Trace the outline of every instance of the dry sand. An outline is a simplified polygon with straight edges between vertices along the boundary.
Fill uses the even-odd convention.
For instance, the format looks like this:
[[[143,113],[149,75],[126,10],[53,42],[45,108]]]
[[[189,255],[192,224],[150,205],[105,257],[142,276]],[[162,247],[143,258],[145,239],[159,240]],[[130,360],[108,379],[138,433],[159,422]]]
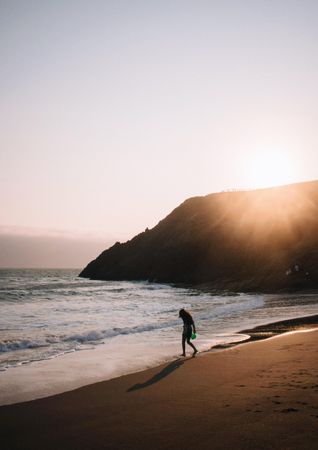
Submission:
[[[1,439],[1,450],[22,449],[71,449],[82,450],[107,449],[111,450],[148,449],[204,449],[303,450],[317,448],[318,428],[318,329],[307,332],[298,332],[283,334],[267,340],[257,341],[193,358],[179,359],[160,367],[88,386],[66,393],[30,402],[0,407]]]

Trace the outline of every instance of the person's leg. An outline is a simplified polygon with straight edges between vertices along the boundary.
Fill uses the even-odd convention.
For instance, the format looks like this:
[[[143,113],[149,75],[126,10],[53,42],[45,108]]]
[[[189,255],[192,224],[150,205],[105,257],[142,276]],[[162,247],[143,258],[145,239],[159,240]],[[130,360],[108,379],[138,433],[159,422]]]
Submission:
[[[186,338],[183,334],[182,337],[182,347],[183,351],[182,356],[186,356],[185,349],[185,344]]]
[[[190,338],[189,336],[186,341],[187,341],[187,344],[191,346],[193,349],[194,350],[193,355],[195,355],[198,351],[195,346],[191,343]]]

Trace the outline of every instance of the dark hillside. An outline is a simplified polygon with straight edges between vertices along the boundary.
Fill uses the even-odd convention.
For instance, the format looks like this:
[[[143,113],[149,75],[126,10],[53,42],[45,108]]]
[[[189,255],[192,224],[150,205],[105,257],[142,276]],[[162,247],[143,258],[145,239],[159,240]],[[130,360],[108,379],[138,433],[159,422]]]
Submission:
[[[148,280],[162,282],[208,283],[217,288],[235,290],[263,290],[305,288],[318,287],[318,181],[251,191],[217,193],[188,199],[173,211],[155,227],[140,234],[124,244],[117,243],[104,252],[81,272],[80,276],[108,280]]]

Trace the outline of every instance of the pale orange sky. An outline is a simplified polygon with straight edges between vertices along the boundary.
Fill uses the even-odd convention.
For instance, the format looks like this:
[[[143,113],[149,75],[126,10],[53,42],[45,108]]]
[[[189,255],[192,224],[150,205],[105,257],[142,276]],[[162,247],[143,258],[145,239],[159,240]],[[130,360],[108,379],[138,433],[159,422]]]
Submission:
[[[1,102],[0,107],[1,146],[0,211],[0,235],[25,235],[50,235],[56,229],[68,239],[71,232],[78,239],[110,243],[116,240],[124,241],[148,227],[152,227],[186,198],[222,190],[260,187],[318,179],[317,123],[318,35],[318,3],[314,1],[281,0],[169,1],[95,1],[85,2],[69,0],[0,1]],[[92,257],[96,256],[96,246],[91,246]]]

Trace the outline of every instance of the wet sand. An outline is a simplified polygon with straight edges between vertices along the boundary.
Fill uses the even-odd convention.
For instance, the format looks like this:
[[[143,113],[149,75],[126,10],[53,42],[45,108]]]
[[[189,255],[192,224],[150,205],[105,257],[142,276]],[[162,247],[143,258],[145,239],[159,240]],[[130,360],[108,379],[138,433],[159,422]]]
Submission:
[[[276,323],[276,330],[283,327],[284,331],[297,328],[298,332],[277,335],[271,339],[259,340],[223,350],[200,355],[195,358],[181,358],[159,367],[87,386],[55,396],[0,408],[1,438],[1,448],[6,450],[21,449],[72,449],[76,450],[119,449],[180,449],[194,448],[198,450],[213,449],[265,449],[296,449],[303,450],[316,448],[318,435],[318,345],[317,315],[316,319],[304,317],[301,324],[284,325]],[[266,329],[259,327],[254,332],[265,333]]]

